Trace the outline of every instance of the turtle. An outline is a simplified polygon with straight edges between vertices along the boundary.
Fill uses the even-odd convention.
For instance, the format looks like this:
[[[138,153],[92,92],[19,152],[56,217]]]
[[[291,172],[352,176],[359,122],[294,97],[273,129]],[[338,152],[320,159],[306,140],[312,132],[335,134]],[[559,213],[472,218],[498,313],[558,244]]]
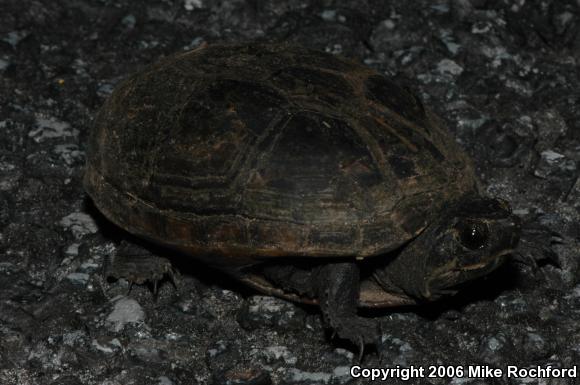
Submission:
[[[381,331],[375,318],[359,315],[359,308],[379,308],[425,303],[453,293],[464,283],[487,274],[500,266],[517,247],[522,228],[506,200],[483,195],[472,161],[443,123],[410,88],[355,60],[293,44],[252,42],[232,44],[210,44],[163,58],[125,79],[117,86],[97,114],[89,138],[83,186],[97,208],[110,221],[135,236],[177,251],[181,258],[193,258],[214,267],[264,293],[319,306],[326,324],[341,338],[362,346],[376,343]],[[139,269],[138,257],[132,268]]]

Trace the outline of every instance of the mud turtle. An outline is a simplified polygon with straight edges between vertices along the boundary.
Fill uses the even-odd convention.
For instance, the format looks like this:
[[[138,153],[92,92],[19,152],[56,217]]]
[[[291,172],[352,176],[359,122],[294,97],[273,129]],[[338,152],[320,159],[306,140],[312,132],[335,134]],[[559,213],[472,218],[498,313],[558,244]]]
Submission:
[[[375,321],[357,315],[357,307],[386,307],[439,298],[461,283],[487,273],[499,266],[518,243],[520,227],[506,202],[481,196],[472,164],[444,126],[415,95],[374,70],[350,60],[319,51],[283,44],[245,44],[241,45],[211,45],[168,57],[126,79],[115,89],[98,114],[90,139],[84,187],[100,211],[110,220],[127,231],[211,264],[261,291],[294,300],[319,304],[328,323],[342,337],[361,344],[375,342],[378,333]]]

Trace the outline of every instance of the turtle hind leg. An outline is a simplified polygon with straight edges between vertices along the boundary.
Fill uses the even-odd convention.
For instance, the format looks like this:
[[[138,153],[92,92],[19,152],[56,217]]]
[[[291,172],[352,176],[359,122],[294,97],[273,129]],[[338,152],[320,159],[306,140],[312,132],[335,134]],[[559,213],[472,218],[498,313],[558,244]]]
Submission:
[[[116,279],[125,278],[130,283],[129,292],[134,284],[149,284],[155,296],[157,294],[158,285],[164,278],[169,278],[173,285],[176,286],[176,281],[177,273],[168,259],[156,255],[144,248],[134,244],[123,241],[113,256],[110,256],[104,267],[103,274],[106,278],[111,277]]]
[[[360,285],[360,274],[359,267],[354,263],[333,263],[320,267],[319,271],[313,276],[315,280],[314,284],[317,290],[320,305],[325,321],[340,338],[348,340],[361,348],[359,360],[362,356],[364,346],[369,344],[377,346],[380,341],[379,325],[376,321],[357,315]]]

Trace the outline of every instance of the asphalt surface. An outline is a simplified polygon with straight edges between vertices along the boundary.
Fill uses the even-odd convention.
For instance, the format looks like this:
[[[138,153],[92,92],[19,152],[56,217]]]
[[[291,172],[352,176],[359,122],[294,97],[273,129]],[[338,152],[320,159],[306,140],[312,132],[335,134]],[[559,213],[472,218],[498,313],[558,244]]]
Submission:
[[[68,0],[49,2],[29,0],[0,1],[0,384],[160,384],[365,384],[371,380],[351,376],[351,368],[424,368],[423,377],[404,380],[405,370],[393,373],[396,378],[374,383],[448,384],[579,384],[579,378],[533,378],[533,372],[508,378],[508,368],[574,368],[580,361],[580,184],[578,167],[580,159],[580,5],[579,1],[419,1],[222,1],[196,0],[147,2]],[[175,286],[163,281],[156,296],[147,285],[130,288],[126,280],[106,280],[101,272],[106,260],[130,236],[106,221],[91,204],[81,186],[87,137],[95,113],[120,79],[163,56],[207,43],[256,40],[286,40],[355,58],[411,87],[441,116],[474,161],[487,194],[507,199],[519,216],[559,232],[559,244],[549,245],[558,254],[559,266],[542,262],[537,270],[515,262],[470,285],[458,296],[422,307],[379,311],[366,314],[382,321],[382,344],[357,361],[357,348],[334,338],[323,326],[318,309],[260,295],[199,264],[181,260],[174,263],[180,274]],[[488,372],[486,380],[474,371],[480,364],[502,372]],[[437,370],[430,378],[430,365]]]

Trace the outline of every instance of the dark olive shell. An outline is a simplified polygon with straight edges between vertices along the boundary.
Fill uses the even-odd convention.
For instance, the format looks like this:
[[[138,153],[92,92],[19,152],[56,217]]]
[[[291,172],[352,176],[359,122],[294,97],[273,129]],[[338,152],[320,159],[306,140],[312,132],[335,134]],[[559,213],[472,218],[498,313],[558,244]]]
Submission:
[[[413,94],[372,69],[352,61],[323,52],[282,44],[250,44],[242,45],[212,45],[166,58],[121,82],[99,112],[90,138],[84,186],[98,208],[112,221],[132,233],[188,253],[224,269],[255,263],[267,258],[295,256],[314,257],[368,257],[393,250],[418,234],[433,218],[443,204],[473,189],[476,183],[471,163],[440,122]]]

